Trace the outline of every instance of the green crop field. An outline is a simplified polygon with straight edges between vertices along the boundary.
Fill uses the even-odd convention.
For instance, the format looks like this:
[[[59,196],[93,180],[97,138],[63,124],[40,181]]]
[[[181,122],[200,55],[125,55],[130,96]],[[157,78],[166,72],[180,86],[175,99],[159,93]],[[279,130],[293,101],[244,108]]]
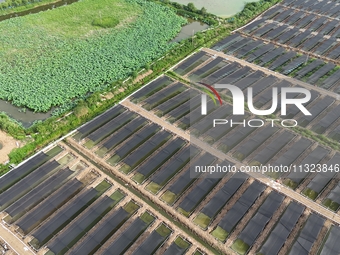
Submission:
[[[16,105],[29,108],[37,111],[47,111],[53,106],[58,106],[74,98],[99,89],[107,82],[125,78],[135,70],[160,57],[173,46],[169,42],[180,30],[186,20],[178,16],[171,10],[163,6],[144,0],[82,0],[71,5],[57,8],[52,10],[0,22],[0,98],[11,101]]]

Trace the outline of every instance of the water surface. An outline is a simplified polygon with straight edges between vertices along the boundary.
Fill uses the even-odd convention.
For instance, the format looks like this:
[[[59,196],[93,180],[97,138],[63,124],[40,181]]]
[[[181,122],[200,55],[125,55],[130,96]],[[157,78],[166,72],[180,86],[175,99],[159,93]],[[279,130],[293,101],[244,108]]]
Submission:
[[[192,3],[198,8],[200,9],[204,6],[207,10],[207,11],[221,17],[229,17],[241,11],[244,7],[247,2],[257,2],[260,0],[174,0],[177,2],[186,5],[191,2]]]

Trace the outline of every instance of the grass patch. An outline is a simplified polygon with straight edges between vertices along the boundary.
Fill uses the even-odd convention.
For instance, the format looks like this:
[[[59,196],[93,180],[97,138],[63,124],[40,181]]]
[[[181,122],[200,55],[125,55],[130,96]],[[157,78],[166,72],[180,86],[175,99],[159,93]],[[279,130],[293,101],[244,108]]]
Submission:
[[[126,174],[126,175],[132,171],[131,167],[129,165],[125,164],[123,164],[121,168],[119,170],[125,174]]]
[[[133,180],[139,184],[140,184],[145,180],[145,176],[143,174],[137,173],[132,177],[132,181]]]
[[[85,147],[90,150],[91,149],[95,146],[95,142],[89,139],[84,143],[84,145]]]
[[[328,199],[326,199],[321,203],[326,207],[327,207],[332,210],[336,212],[339,208],[340,205],[336,202],[332,201],[333,200],[326,198]]]
[[[116,190],[110,197],[112,199],[118,202],[119,201],[125,197],[125,196],[120,190]]]
[[[106,149],[108,148],[103,147],[99,149],[94,153],[101,158],[103,158],[106,154],[108,150]]]
[[[231,248],[238,253],[242,255],[246,254],[246,253],[248,250],[250,246],[244,242],[240,239],[238,239],[232,244]]]
[[[129,213],[131,214],[135,212],[135,211],[139,209],[139,206],[133,202],[132,201],[128,202],[124,207],[124,210]]]
[[[170,205],[172,205],[175,201],[177,197],[176,194],[175,194],[170,191],[166,191],[161,197],[164,201]]]
[[[289,179],[285,179],[283,182],[283,184],[290,188],[294,190],[297,188],[298,185],[299,184]]]
[[[229,233],[225,231],[225,230],[218,226],[217,226],[213,232],[211,232],[211,235],[215,237],[218,240],[222,242],[224,242],[228,236],[229,234]]]
[[[150,214],[151,213],[146,212],[144,213],[140,216],[140,218],[141,220],[148,224],[149,224],[155,220],[155,217]]]
[[[149,183],[146,187],[146,191],[147,190],[154,194],[157,194],[161,188],[161,186],[154,182]]]
[[[104,18],[98,17],[100,18],[95,18],[92,23],[93,26],[96,26],[104,28],[112,28],[116,27],[119,23],[119,20],[113,17],[107,16],[109,17],[102,17]]]
[[[194,219],[194,223],[201,227],[202,229],[206,229],[210,223],[211,221],[211,219],[206,215],[202,213],[199,213],[197,217]]]
[[[315,200],[317,198],[318,194],[318,193],[309,188],[305,188],[302,192],[302,194],[303,194],[313,200]]]
[[[190,212],[188,212],[182,209],[183,208],[179,208],[176,210],[188,218],[190,216]]]
[[[190,243],[189,243],[180,236],[179,236],[175,239],[174,243],[179,247],[183,249],[188,249],[190,245]]]
[[[75,157],[70,154],[67,154],[61,158],[57,161],[59,164],[63,166],[67,164],[73,160],[74,158]]]
[[[169,235],[171,232],[171,230],[163,224],[161,224],[156,230],[157,233],[164,237]]]
[[[95,188],[97,191],[102,193],[109,189],[112,185],[105,180],[103,181],[96,186]]]
[[[113,155],[112,157],[107,160],[107,161],[110,165],[114,165],[118,163],[120,160],[121,159],[120,156],[116,155]]]

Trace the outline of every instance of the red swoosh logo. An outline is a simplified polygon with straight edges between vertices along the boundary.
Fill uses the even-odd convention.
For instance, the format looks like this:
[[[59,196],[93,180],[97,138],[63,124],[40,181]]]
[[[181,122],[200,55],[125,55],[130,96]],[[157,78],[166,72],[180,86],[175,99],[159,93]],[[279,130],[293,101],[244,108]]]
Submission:
[[[222,106],[222,101],[220,96],[216,90],[210,85],[200,82],[198,82],[198,83],[207,87],[208,88],[215,94],[219,101],[221,106]]]

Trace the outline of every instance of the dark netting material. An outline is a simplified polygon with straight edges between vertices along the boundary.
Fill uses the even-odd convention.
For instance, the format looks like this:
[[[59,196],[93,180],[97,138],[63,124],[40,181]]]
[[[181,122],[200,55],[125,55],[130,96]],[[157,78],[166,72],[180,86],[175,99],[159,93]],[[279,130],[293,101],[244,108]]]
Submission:
[[[258,70],[239,80],[236,83],[232,84],[243,90],[244,90],[251,85],[264,77],[266,75],[261,71]]]
[[[236,33],[234,34],[233,34],[220,41],[213,46],[212,45],[212,49],[217,50],[219,50],[224,47],[231,43],[240,36]]]
[[[269,67],[269,69],[274,70],[278,68],[292,59],[296,57],[297,53],[290,51],[286,53],[281,56],[279,57],[281,58],[276,59]]]
[[[163,116],[171,111],[177,107],[183,104],[189,100],[192,96],[194,96],[198,95],[198,92],[197,91],[192,89],[189,89],[172,98],[158,106],[154,109],[158,116]]]
[[[275,46],[271,44],[267,44],[263,46],[251,53],[247,56],[247,60],[250,62],[252,62],[263,55],[272,50],[276,47]]]
[[[178,246],[174,241],[169,247],[163,254],[164,255],[184,255],[186,252],[187,248],[182,248]]]
[[[329,234],[326,241],[325,242],[320,253],[320,255],[336,255],[340,254],[340,241],[339,243],[340,237],[340,228],[337,226],[332,226],[329,232]]]
[[[327,128],[335,122],[340,116],[340,105],[338,105],[329,112],[320,120],[317,123],[312,126],[312,130],[320,134],[325,132]]]
[[[277,48],[273,50],[268,52],[260,58],[260,61],[261,65],[264,65],[269,62],[273,60],[284,53],[286,51],[282,48]]]
[[[298,123],[299,121],[299,125],[305,127],[313,120],[322,112],[332,104],[335,100],[333,97],[327,96],[326,97],[318,101],[318,103],[313,105],[313,106],[308,109],[312,115],[305,115],[299,118]]]
[[[144,128],[140,131],[139,132],[134,134],[123,146],[116,150],[115,154],[119,156],[120,158],[124,158],[126,156],[132,151],[157,132],[160,128],[158,125],[152,123]]]
[[[318,34],[318,35],[307,40],[300,46],[302,49],[308,51],[315,47],[316,45],[323,42],[323,40],[324,40],[322,35],[320,34]]]
[[[329,152],[328,150],[320,146],[319,146],[312,151],[312,152],[307,155],[299,165],[304,166],[302,165],[309,164],[318,164]],[[287,178],[298,184],[309,174],[307,171],[297,171],[295,172],[291,172],[288,176]]]
[[[202,57],[206,54],[204,53],[206,52],[200,51],[196,54],[195,54],[183,62],[177,67],[176,66],[175,72],[176,70],[176,69],[183,70],[184,70],[191,66],[192,65]]]
[[[320,60],[315,60],[309,64],[298,71],[297,70],[296,75],[295,77],[299,78],[299,79],[303,77],[308,74],[308,73],[321,66],[324,62]]]
[[[263,36],[263,38],[265,38],[269,40],[272,40],[282,34],[288,27],[289,26],[283,25],[281,26],[279,26],[275,28]]]
[[[259,235],[263,230],[278,208],[281,204],[284,198],[284,196],[280,194],[273,190],[268,196],[263,203],[244,228],[239,235],[237,239],[248,245],[248,249],[252,246]]]
[[[262,37],[263,35],[267,33],[273,29],[277,27],[277,23],[266,23],[265,25],[260,27],[259,29],[254,32],[254,35],[258,37]]]
[[[91,205],[83,214],[70,224],[68,226],[65,230],[61,233],[49,244],[46,246],[55,254],[64,254],[93,227],[97,223],[107,214],[114,205],[116,201],[106,196],[101,198],[100,198],[98,202]]]
[[[299,33],[300,33],[300,30],[294,27],[295,28],[290,29],[284,33],[282,34],[277,38],[276,37],[277,42],[281,43],[282,44],[283,44],[290,40],[294,37]]]
[[[242,127],[236,128],[230,133],[229,133],[224,137],[220,140],[219,149],[226,153],[236,146],[258,128],[254,127],[246,126],[247,127]]]
[[[297,28],[303,28],[309,24],[314,20],[315,16],[316,15],[310,14],[305,14],[306,16],[304,17],[295,24],[293,25]]]
[[[324,224],[325,220],[325,219],[317,214],[313,213],[309,216],[309,217],[302,229],[297,239],[293,245],[289,253],[289,255],[297,255],[295,254],[304,255],[308,255],[310,252],[313,244],[317,239],[318,235],[320,232]]]
[[[292,72],[300,66],[304,64],[307,60],[309,58],[305,55],[301,56],[296,58],[297,59],[292,60],[287,64],[283,67],[282,68],[282,73],[284,74],[288,74]]]
[[[67,169],[60,171],[56,173],[51,177],[40,185],[35,188],[14,203],[5,210],[12,218],[20,217],[47,197],[53,192],[58,189],[62,185],[63,185],[74,172],[67,168]]]
[[[287,107],[286,116],[284,117],[288,119],[293,117],[300,112],[299,108],[294,105],[291,105]],[[320,96],[320,94],[314,90],[310,90],[311,94],[311,98],[309,102],[302,104],[305,106],[309,105],[312,101],[313,103],[315,99]],[[318,105],[318,104],[319,103],[315,104]]]
[[[121,206],[119,209],[104,220],[97,224],[96,229],[86,236],[79,245],[74,248],[69,254],[72,255],[94,254],[121,226],[129,219],[130,215],[129,213],[125,211]]]
[[[264,78],[258,81],[252,85],[253,93],[252,92],[253,97],[254,97],[267,88],[270,88],[268,87],[272,86],[278,81],[274,76],[270,75],[270,76]],[[249,91],[246,91],[245,96],[247,96],[248,92]]]
[[[230,234],[241,219],[253,204],[256,200],[262,193],[266,187],[265,185],[257,181],[254,181],[242,195],[236,202],[232,207],[224,216],[218,226],[225,230],[228,234]]]
[[[192,133],[197,136],[204,133],[213,127],[213,120],[218,118],[221,119],[225,118],[230,115],[232,114],[232,106],[230,105],[224,105],[220,107],[215,111],[214,111],[206,116],[201,120],[197,123],[192,126]]]
[[[203,208],[203,209],[200,211],[211,219],[215,217],[220,211],[224,206],[237,191],[244,182],[248,177],[249,176],[245,174],[240,172],[236,172],[224,185],[208,202]]]
[[[199,121],[203,118],[204,118],[204,115],[201,114],[201,108],[199,107],[194,110],[190,111],[190,113],[185,116],[181,119],[180,118],[178,126],[183,129],[187,129],[188,128]],[[212,100],[208,100],[207,105],[207,114],[210,114],[213,110],[217,109],[217,107]]]
[[[166,76],[163,76],[153,81],[149,84],[141,89],[131,96],[132,100],[138,102],[150,96],[158,91],[162,89],[173,82],[171,79]]]
[[[273,96],[273,92],[272,89],[267,89],[257,97],[256,101],[254,102],[254,106],[258,108],[260,108],[269,102],[272,101]],[[278,94],[281,94],[281,88],[285,87],[283,88],[291,87],[293,84],[285,80],[281,80],[281,81],[277,83],[274,85],[272,86],[278,88]]]
[[[260,254],[267,255],[276,255],[284,244],[287,238],[293,229],[303,212],[305,207],[295,202],[291,202],[281,217],[279,221],[273,229],[259,251]]]
[[[323,42],[314,49],[314,53],[317,54],[322,55],[326,52],[331,48],[336,45],[337,42],[335,38],[330,38],[323,41]],[[318,61],[322,62],[321,60]],[[339,31],[340,33],[340,30]]]
[[[103,114],[89,122],[77,130],[82,134],[82,137],[84,137],[106,123],[120,114],[126,110],[124,107],[119,104],[115,106]]]
[[[236,56],[239,58],[241,58],[257,48],[263,45],[264,44],[260,41],[254,41],[250,43],[241,48],[241,49],[237,51]]]
[[[237,62],[233,62],[222,68],[210,75],[203,79],[202,82],[206,83],[210,85],[211,85],[215,83],[219,80],[230,74],[234,72],[240,67],[238,63]]]
[[[0,208],[1,210],[5,209],[8,205],[12,204],[14,201],[18,199],[37,186],[45,180],[55,172],[60,164],[56,161],[54,160],[40,167],[32,173],[14,185],[12,187],[1,194],[0,195]]]
[[[50,239],[69,223],[72,220],[76,217],[85,209],[93,203],[97,198],[99,192],[93,188],[89,188],[83,193],[78,196],[70,203],[57,212],[53,217],[49,219],[49,221],[42,225],[36,230],[32,234],[39,242],[40,246],[45,243]]]
[[[159,152],[155,154],[149,158],[147,160],[142,166],[138,167],[137,172],[138,172],[142,174],[147,178],[148,177],[160,167],[171,157],[185,144],[184,140],[180,138],[176,138],[176,139],[171,141]]]
[[[128,156],[123,160],[124,163],[131,167],[135,167],[136,166],[144,159],[154,151],[164,144],[165,142],[171,138],[171,134],[169,132],[165,131],[161,131],[156,134],[147,141]]]
[[[187,212],[192,212],[199,204],[209,193],[217,184],[220,180],[221,179],[215,178],[205,178],[192,189],[189,194],[187,194],[179,205],[179,209],[180,208]]]
[[[245,142],[236,148],[234,156],[235,155],[240,160],[242,160],[248,156],[270,137],[278,130],[278,127],[275,127],[267,126],[263,128],[259,130],[260,131],[254,134],[253,132],[252,135]]]
[[[222,57],[218,57],[216,58],[207,64],[193,72],[190,76],[199,76],[199,77],[203,75],[210,70],[214,68],[219,64],[222,63],[223,59]]]
[[[293,38],[288,41],[288,44],[293,47],[296,47],[302,43],[306,40],[311,36],[309,30],[306,31],[301,33],[301,32],[296,34]]]
[[[133,255],[149,255],[154,254],[157,250],[164,242],[168,237],[168,235],[164,236],[161,236],[155,229],[147,238],[132,254]]]
[[[247,67],[243,67],[227,76],[218,82],[218,84],[232,84],[236,83],[236,82],[244,77],[245,77],[253,73],[253,70],[249,67],[245,66]]]
[[[160,171],[159,171],[154,175],[152,177],[151,181],[158,184],[159,185],[163,185],[168,181],[178,172],[189,162],[190,158],[192,158],[200,152],[200,150],[196,147],[192,146],[188,146],[181,151],[176,155],[177,156],[172,158],[163,166],[162,167]]]
[[[294,13],[294,10],[288,9],[282,12],[273,19],[277,21],[280,22],[281,22],[290,16]]]
[[[203,155],[197,156],[195,161],[190,163],[190,168],[183,173],[180,178],[170,186],[169,191],[177,195],[181,194],[192,182],[202,174],[202,172],[196,172],[195,169],[198,166],[208,166],[213,163],[216,159],[215,157],[208,153],[204,153]]]
[[[41,204],[33,209],[23,217],[16,223],[23,231],[25,234],[29,233],[32,229],[38,225],[59,208],[64,204],[72,197],[76,195],[83,187],[83,183],[82,183],[75,178],[64,185],[57,191],[50,196],[48,200],[44,200]]]
[[[274,161],[272,165],[277,166],[283,165],[284,166],[288,166],[294,162],[300,155],[312,145],[312,143],[311,141],[307,139],[302,137],[301,139],[296,142],[283,154],[276,160]]]
[[[103,145],[106,149],[111,150],[112,149],[128,138],[136,132],[147,123],[146,119],[140,116],[130,122],[126,125],[121,128],[117,133],[107,140]]]
[[[335,72],[327,78],[322,82],[321,87],[325,89],[330,89],[333,85],[338,84],[339,84],[340,76],[340,70],[338,70]]]
[[[147,109],[148,110],[150,110],[157,106],[161,104],[165,101],[175,96],[186,89],[187,87],[181,83],[178,82],[174,84],[169,86],[168,86],[157,93],[153,95],[145,100],[144,99],[144,103],[143,107]]]
[[[104,250],[103,255],[123,255],[127,249],[131,246],[140,235],[148,228],[149,224],[148,224],[139,218],[137,218],[131,223],[129,227],[125,230],[112,242],[108,248]]]
[[[97,144],[98,143],[109,135],[111,134],[126,124],[130,121],[136,116],[133,112],[127,111],[126,111],[113,119],[101,127],[97,129],[88,136],[88,138]]]
[[[4,192],[4,191],[10,187],[15,183],[26,176],[27,175],[47,161],[49,157],[45,153],[41,152],[20,166],[12,170],[0,178],[0,193]]]
[[[270,160],[287,144],[296,136],[292,133],[288,131],[285,130],[277,136],[264,148],[260,151],[257,152],[252,160],[254,162],[258,163],[265,164]]]
[[[250,38],[242,38],[241,40],[236,43],[233,44],[229,46],[225,49],[222,51],[225,53],[231,54],[233,53],[242,47],[252,41],[251,40]]]
[[[296,25],[294,23],[301,19],[302,18],[307,14],[303,13],[305,12],[299,11],[295,13],[294,13],[286,20],[285,21],[286,24],[292,24]]]
[[[307,81],[312,84],[316,83],[321,77],[325,75],[336,67],[335,65],[331,63],[328,63],[326,64],[316,71],[309,77]]]
[[[326,186],[336,174],[336,172],[334,171],[328,171],[324,172],[321,172],[316,175],[306,187],[314,191],[319,194]],[[331,166],[334,170],[334,166],[340,162],[340,154],[338,153],[336,153],[331,160],[330,160],[326,163],[329,169]]]
[[[190,111],[195,109],[200,106],[201,102],[201,96],[199,95],[192,98],[188,101],[177,107],[173,110],[167,114],[167,120],[171,123],[173,123],[189,113]]]

